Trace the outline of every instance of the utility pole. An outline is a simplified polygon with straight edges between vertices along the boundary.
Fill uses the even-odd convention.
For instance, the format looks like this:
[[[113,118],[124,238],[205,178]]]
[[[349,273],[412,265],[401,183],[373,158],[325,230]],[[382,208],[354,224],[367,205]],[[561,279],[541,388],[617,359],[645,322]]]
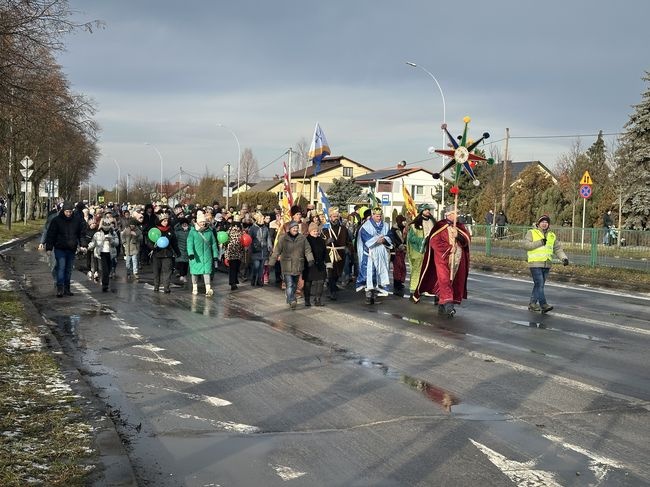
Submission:
[[[503,166],[502,192],[501,203],[501,209],[505,211],[506,205],[506,195],[507,173],[508,156],[509,134],[509,128],[506,128],[505,147]]]
[[[231,167],[230,163],[227,163],[226,166],[226,208],[229,209],[229,205],[230,185],[230,167]]]
[[[9,121],[9,131],[10,135],[9,148],[9,163],[7,195],[7,226],[8,230],[11,230],[12,216],[12,211],[13,207],[12,203],[13,195],[13,180],[12,171],[13,149],[14,140],[13,139],[13,116],[14,115],[10,114]],[[13,88],[12,90],[12,96],[13,94]]]
[[[292,164],[292,155],[293,151],[291,147],[288,150],[288,175],[289,187],[291,191],[291,184]],[[303,181],[303,188],[304,186],[304,179]],[[302,191],[299,193],[302,194]],[[293,195],[293,190],[292,193]]]

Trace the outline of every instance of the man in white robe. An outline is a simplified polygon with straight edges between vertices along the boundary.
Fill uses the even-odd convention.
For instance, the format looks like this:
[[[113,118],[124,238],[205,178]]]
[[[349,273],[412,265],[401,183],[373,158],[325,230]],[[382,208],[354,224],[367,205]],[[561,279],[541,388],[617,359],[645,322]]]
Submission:
[[[366,221],[359,230],[357,247],[359,268],[356,284],[356,291],[366,290],[366,304],[374,304],[377,295],[387,296],[390,282],[389,267],[392,244],[389,234],[390,226],[383,221],[383,215],[381,207],[374,207],[372,211],[371,218]]]

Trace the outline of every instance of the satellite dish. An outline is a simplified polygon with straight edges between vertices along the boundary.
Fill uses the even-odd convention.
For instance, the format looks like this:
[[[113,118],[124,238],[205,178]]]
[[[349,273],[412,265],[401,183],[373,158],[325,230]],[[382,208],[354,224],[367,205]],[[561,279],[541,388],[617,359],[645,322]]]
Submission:
[[[399,168],[404,168],[406,165],[407,164],[406,161],[403,160],[401,161],[397,164],[398,169]]]

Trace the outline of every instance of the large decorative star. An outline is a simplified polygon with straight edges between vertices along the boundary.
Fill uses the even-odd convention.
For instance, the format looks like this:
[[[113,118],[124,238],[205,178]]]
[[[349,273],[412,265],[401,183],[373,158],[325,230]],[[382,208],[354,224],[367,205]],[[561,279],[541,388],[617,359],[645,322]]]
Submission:
[[[481,138],[474,142],[467,138],[468,124],[471,120],[467,115],[463,120],[465,124],[464,130],[459,143],[456,140],[449,132],[445,123],[441,127],[447,135],[451,143],[452,149],[441,149],[435,150],[435,152],[452,158],[443,168],[439,173],[434,173],[434,178],[438,179],[443,172],[454,166],[455,170],[454,184],[450,191],[453,195],[458,193],[458,183],[460,175],[463,171],[472,179],[475,186],[481,185],[474,172],[474,168],[478,162],[485,161],[489,164],[493,164],[495,160],[485,158],[472,152],[478,145],[489,137],[489,133],[484,132]]]

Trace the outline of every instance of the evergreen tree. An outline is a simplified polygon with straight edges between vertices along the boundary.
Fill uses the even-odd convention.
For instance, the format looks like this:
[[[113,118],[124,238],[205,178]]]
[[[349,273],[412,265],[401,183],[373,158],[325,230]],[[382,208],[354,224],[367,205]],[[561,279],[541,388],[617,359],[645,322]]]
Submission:
[[[337,206],[342,209],[347,208],[347,202],[350,198],[355,197],[360,195],[362,191],[362,187],[355,183],[352,179],[342,178],[338,179],[334,179],[333,182],[326,192],[331,206]]]
[[[518,180],[513,186],[512,197],[509,203],[509,209],[508,218],[510,223],[515,224],[526,225],[535,222],[541,213],[543,205],[543,201],[542,197],[545,191],[553,186],[552,178],[547,174],[540,170],[537,165],[531,165],[520,173]]]
[[[620,186],[622,198],[622,212],[625,228],[644,230],[650,229],[650,87],[642,95],[641,103],[634,106],[634,111],[625,126],[626,131],[621,139],[621,145],[617,155],[616,181]],[[650,72],[646,71],[645,75],[642,79],[647,83],[650,82]]]

